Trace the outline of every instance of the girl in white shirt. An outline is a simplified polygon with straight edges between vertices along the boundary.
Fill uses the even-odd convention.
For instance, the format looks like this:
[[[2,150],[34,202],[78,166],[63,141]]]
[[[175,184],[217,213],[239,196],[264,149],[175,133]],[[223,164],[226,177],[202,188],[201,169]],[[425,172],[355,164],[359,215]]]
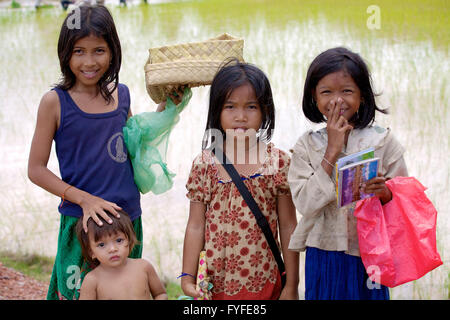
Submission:
[[[390,130],[374,125],[375,111],[387,113],[376,105],[369,72],[365,63],[359,55],[345,48],[332,48],[318,55],[310,65],[305,83],[303,99],[303,112],[308,119],[315,123],[325,122],[327,127],[316,131],[309,131],[301,136],[294,147],[288,179],[296,209],[303,216],[291,238],[289,249],[297,251],[306,251],[305,270],[305,299],[389,299],[388,288],[370,281],[360,258],[356,226],[356,219],[353,215],[355,203],[339,208],[336,204],[335,179],[335,162],[342,157],[371,147],[375,148],[375,156],[380,158],[379,175],[360,187],[364,193],[373,193],[384,204],[391,200],[392,194],[384,182],[388,179],[397,176],[407,176],[407,169],[403,157],[404,149],[394,137]]]

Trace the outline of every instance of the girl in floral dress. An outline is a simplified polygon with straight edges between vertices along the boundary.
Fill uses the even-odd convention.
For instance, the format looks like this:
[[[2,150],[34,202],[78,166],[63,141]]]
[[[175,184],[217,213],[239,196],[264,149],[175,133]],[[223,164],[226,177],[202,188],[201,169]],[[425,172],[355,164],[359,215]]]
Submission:
[[[200,293],[195,290],[195,281],[200,251],[205,250],[209,276],[213,285],[212,292],[212,299],[298,299],[298,253],[287,250],[290,236],[297,224],[296,214],[287,180],[290,158],[286,153],[274,147],[270,140],[274,126],[274,106],[269,81],[262,71],[250,64],[236,62],[225,65],[216,75],[211,86],[209,110],[203,150],[194,160],[187,184],[187,196],[190,200],[190,212],[184,241],[182,289],[187,296],[199,297]],[[286,269],[286,285],[282,290],[279,270],[270,248],[254,216],[235,185],[221,164],[219,153],[215,156],[212,150],[222,149],[227,158],[232,162],[266,218],[279,248],[278,233],[281,241],[281,249]]]

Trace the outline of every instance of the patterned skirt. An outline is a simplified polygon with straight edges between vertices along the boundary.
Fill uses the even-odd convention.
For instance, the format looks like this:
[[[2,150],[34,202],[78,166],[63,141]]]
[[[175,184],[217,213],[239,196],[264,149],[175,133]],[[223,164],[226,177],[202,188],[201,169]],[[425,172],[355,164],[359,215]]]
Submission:
[[[85,275],[92,269],[84,259],[81,252],[81,248],[75,231],[75,227],[79,218],[69,216],[61,215],[58,242],[58,247],[47,296],[47,300],[78,300],[80,287]],[[135,245],[129,257],[132,258],[141,258],[142,254],[142,223],[141,216],[132,222],[139,244]]]

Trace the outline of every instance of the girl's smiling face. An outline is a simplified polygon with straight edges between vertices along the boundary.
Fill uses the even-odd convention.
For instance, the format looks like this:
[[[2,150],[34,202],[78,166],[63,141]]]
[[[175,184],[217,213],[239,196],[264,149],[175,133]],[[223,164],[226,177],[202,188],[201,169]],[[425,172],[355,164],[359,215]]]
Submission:
[[[358,110],[361,103],[361,93],[359,88],[350,75],[345,70],[341,70],[330,74],[329,74],[320,79],[313,93],[313,96],[317,104],[319,110],[327,119],[329,114],[331,103],[337,103],[340,107],[339,114],[343,116],[349,123]]]
[[[111,53],[107,43],[103,38],[91,35],[82,38],[75,42],[71,57],[69,63],[71,71],[73,72],[76,78],[76,84],[79,85],[91,86],[96,84],[108,69],[111,61]]]
[[[227,133],[234,133],[234,135],[239,135],[245,133],[247,130],[252,129],[256,132],[259,130],[262,123],[262,112],[254,89],[250,83],[246,83],[234,89],[225,101],[220,116],[220,122],[223,130]]]

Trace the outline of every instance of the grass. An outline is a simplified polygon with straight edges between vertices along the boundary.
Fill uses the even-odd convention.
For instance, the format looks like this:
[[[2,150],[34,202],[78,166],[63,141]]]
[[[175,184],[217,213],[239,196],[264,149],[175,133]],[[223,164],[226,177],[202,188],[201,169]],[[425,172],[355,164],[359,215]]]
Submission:
[[[0,260],[4,266],[14,269],[28,276],[40,281],[48,283],[50,282],[51,274],[53,266],[54,260],[55,259],[51,258],[34,254],[18,254],[7,251],[2,251],[0,254]]]
[[[18,1],[12,0],[11,7],[12,8],[14,9],[21,8],[21,7],[20,3],[16,2]]]
[[[54,258],[52,258],[35,254],[25,254],[15,253],[8,251],[0,251],[0,262],[5,266],[16,270],[27,276],[46,283],[50,282],[54,262]],[[165,285],[169,300],[176,300],[183,293],[179,284],[174,282],[166,282]]]
[[[166,290],[168,295],[168,299],[171,300],[177,300],[180,295],[184,295],[183,290],[182,292],[181,286],[177,283],[171,282],[167,282],[165,285]]]

